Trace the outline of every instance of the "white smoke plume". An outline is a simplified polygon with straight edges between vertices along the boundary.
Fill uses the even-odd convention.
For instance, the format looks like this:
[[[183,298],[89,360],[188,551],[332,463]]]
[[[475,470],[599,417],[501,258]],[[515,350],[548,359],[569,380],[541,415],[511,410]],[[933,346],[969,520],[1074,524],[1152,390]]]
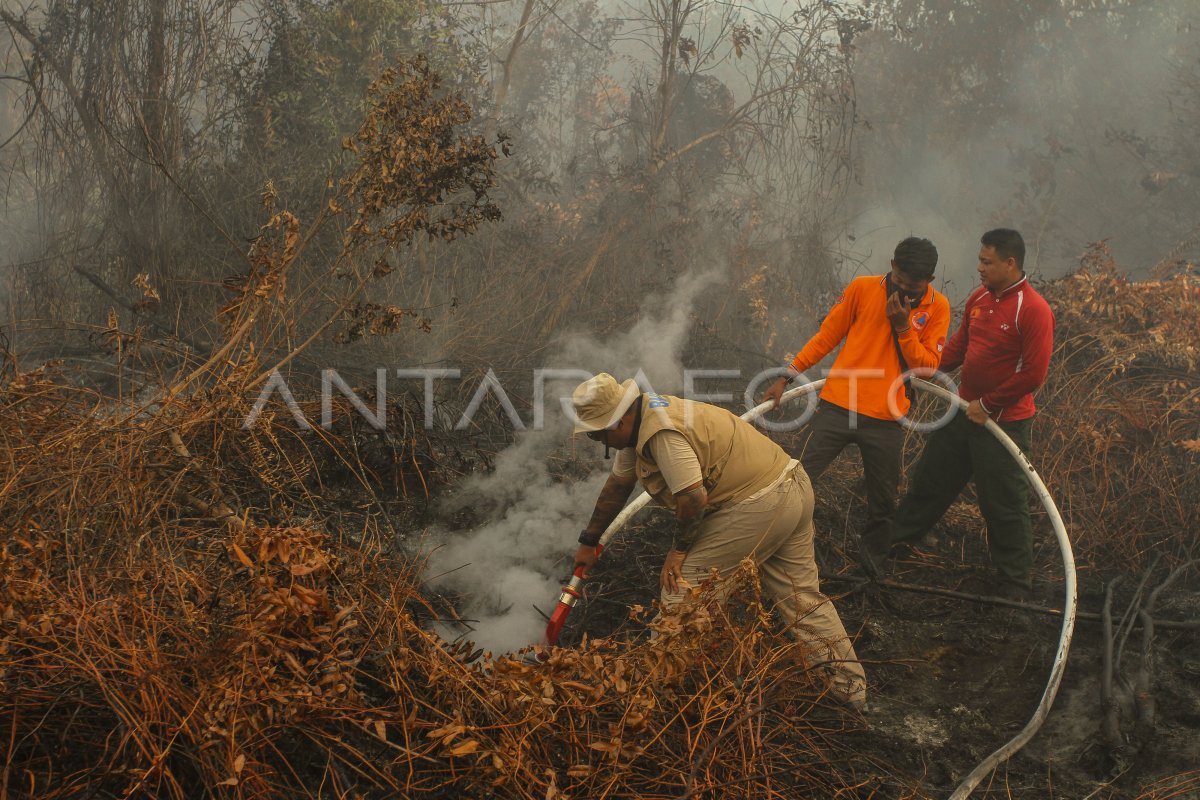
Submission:
[[[494,471],[468,480],[445,508],[450,511],[471,507],[485,510],[489,521],[472,531],[431,531],[436,547],[430,555],[428,573],[431,585],[459,593],[465,601],[459,613],[472,621],[469,633],[447,624],[439,631],[449,639],[465,636],[492,653],[509,652],[541,641],[546,621],[534,608],[550,613],[562,582],[570,573],[578,532],[585,526],[609,468],[597,444],[570,440],[570,426],[558,403],[585,375],[567,382],[548,382],[545,429],[520,433],[515,443],[496,458]],[[640,316],[625,333],[600,342],[579,334],[565,337],[552,362],[553,367],[578,369],[591,374],[607,371],[620,380],[638,375],[657,392],[676,392],[683,385],[680,355],[690,327],[691,311],[699,293],[719,279],[715,272],[685,275],[669,296],[648,297]],[[558,482],[550,471],[547,458],[573,445],[579,458],[594,455],[596,469],[585,481]]]

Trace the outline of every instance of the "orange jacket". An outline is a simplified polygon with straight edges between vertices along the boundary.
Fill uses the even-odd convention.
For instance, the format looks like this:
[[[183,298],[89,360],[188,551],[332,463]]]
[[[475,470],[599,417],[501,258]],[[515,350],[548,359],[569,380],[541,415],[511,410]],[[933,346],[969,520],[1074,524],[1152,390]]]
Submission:
[[[888,420],[898,417],[888,406],[888,387],[893,387],[893,405],[900,415],[907,414],[910,405],[899,377],[901,370],[886,312],[885,276],[864,276],[853,280],[834,304],[818,331],[795,357],[791,366],[798,374],[809,370],[845,339],[844,344],[829,373],[820,397],[825,401],[873,418]],[[909,369],[937,368],[950,323],[950,306],[945,296],[929,287],[920,303],[911,310],[909,330],[899,336],[899,343]]]

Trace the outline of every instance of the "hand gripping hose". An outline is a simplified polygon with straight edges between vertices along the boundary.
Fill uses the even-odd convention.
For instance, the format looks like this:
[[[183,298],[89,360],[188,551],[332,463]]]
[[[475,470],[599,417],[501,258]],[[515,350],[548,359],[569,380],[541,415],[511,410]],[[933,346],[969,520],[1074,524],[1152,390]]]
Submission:
[[[1017,462],[1023,466],[1026,476],[1048,514],[1058,543],[1064,566],[1065,590],[1063,622],[1056,654],[1043,695],[1033,716],[1019,733],[977,766],[956,788],[949,800],[965,800],[991,771],[1022,748],[1036,733],[1046,719],[1061,682],[1074,629],[1077,609],[1077,578],[1072,548],[1061,516],[1045,485],[1028,459],[997,424],[989,419],[984,425]],[[546,644],[555,646],[567,616],[581,595],[580,590],[585,579],[582,567],[577,567],[568,585],[564,587],[546,630]],[[621,527],[649,501],[649,495],[643,491],[623,509],[603,533],[597,548],[597,557]],[[954,405],[962,412],[968,404],[942,387],[920,379],[913,379],[913,385]],[[782,395],[781,403],[819,390],[826,382],[822,379],[789,389]],[[769,400],[744,413],[741,418],[751,422],[773,408]]]
[[[551,646],[556,645],[568,615],[582,595],[580,591],[585,580],[584,567],[580,565],[575,567],[573,574],[567,585],[563,586],[556,606],[549,618],[545,634],[545,644]],[[607,541],[617,529],[610,526],[602,537],[602,543],[596,546],[596,555],[598,559],[603,550],[603,543]],[[641,508],[646,502],[637,503],[637,508]],[[637,500],[642,500],[641,495]]]

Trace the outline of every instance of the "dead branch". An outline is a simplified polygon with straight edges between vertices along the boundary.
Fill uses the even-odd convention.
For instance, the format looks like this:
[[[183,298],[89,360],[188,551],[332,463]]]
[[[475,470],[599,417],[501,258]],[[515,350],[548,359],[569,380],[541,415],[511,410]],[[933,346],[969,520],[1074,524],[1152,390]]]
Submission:
[[[211,502],[203,501],[185,489],[180,489],[181,497],[209,517],[224,522],[237,532],[244,531],[246,524],[244,515],[237,513],[225,499],[224,492],[218,482],[210,473],[204,472],[203,478],[214,498]],[[185,470],[193,467],[194,459],[176,430],[169,430],[168,437],[175,453],[185,460]]]
[[[877,580],[878,585],[901,590],[942,596],[982,603],[1010,607],[1061,618],[1063,613],[1061,609],[997,597],[981,595],[941,588],[897,581],[890,579]],[[1176,630],[1200,630],[1200,620],[1185,621],[1165,620],[1156,620],[1155,624],[1158,628]],[[1092,621],[1103,621],[1101,613],[1078,611],[1077,619]]]
[[[1135,726],[1134,733],[1137,741],[1143,746],[1153,735],[1156,721],[1157,707],[1153,692],[1154,672],[1154,657],[1153,644],[1156,622],[1153,615],[1160,593],[1166,589],[1183,573],[1198,562],[1193,560],[1176,567],[1150,594],[1139,613],[1139,617],[1142,623],[1142,648],[1139,666],[1134,676],[1133,687],[1135,706]]]
[[[1135,623],[1138,618],[1136,612],[1141,604],[1144,590],[1148,582],[1159,562],[1161,557],[1157,554],[1145,570],[1122,617],[1119,627],[1119,633],[1114,664],[1118,665],[1122,663],[1126,643]]]
[[[1103,715],[1102,729],[1110,751],[1116,753],[1125,745],[1120,728],[1120,707],[1114,698],[1113,687],[1113,663],[1114,640],[1111,610],[1113,590],[1124,580],[1121,576],[1107,583],[1102,613],[1104,645],[1102,661],[1103,667],[1101,686],[1101,708]]]

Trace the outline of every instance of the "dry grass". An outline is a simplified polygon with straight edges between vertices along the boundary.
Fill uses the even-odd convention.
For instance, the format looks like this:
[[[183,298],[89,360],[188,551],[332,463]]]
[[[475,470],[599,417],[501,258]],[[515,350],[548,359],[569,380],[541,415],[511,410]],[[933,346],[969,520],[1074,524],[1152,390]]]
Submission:
[[[1056,347],[1047,384],[1038,394],[1040,413],[1034,447],[1039,468],[1062,510],[1078,553],[1094,565],[1143,567],[1149,555],[1161,554],[1174,565],[1200,555],[1200,374],[1200,281],[1188,271],[1167,280],[1135,283],[1122,277],[1102,243],[1086,256],[1077,272],[1044,286],[1043,292],[1057,314]]]
[[[1158,780],[1147,786],[1137,795],[1136,800],[1185,800],[1200,794],[1200,771],[1192,770]]]
[[[544,667],[513,659],[473,660],[465,647],[450,648],[419,624],[431,614],[418,592],[416,566],[395,553],[372,513],[334,515],[305,488],[305,474],[279,467],[263,482],[255,456],[283,465],[303,456],[264,429],[234,432],[235,415],[212,415],[210,403],[175,401],[175,426],[164,427],[159,416],[112,416],[95,395],[56,382],[44,372],[20,375],[0,392],[6,458],[0,469],[0,518],[5,519],[0,564],[0,716],[6,720],[2,796],[289,797],[363,796],[664,797],[697,794],[719,785],[721,796],[762,797],[799,790],[824,797],[874,779],[871,766],[857,765],[830,730],[803,718],[820,708],[823,684],[805,669],[805,652],[772,631],[748,567],[738,579],[746,610],[736,617],[705,596],[652,624],[660,639],[633,646],[602,640],[555,652]],[[274,497],[273,508],[245,506],[256,482]]]

